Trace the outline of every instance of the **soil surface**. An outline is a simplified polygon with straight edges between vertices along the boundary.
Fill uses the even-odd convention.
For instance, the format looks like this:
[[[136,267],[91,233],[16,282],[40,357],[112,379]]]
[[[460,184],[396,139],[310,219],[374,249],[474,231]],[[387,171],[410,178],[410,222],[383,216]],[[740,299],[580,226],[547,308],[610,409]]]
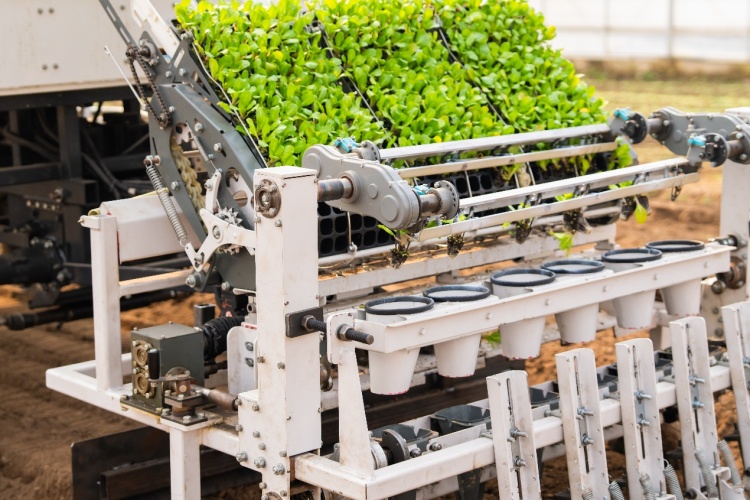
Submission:
[[[45,370],[49,368],[94,359],[93,320],[80,320],[59,325],[48,325],[14,333],[0,326],[0,493],[1,498],[67,498],[71,497],[70,445],[74,442],[132,428],[134,424],[118,415],[103,411],[47,389],[45,385]],[[704,171],[702,183],[686,187],[676,202],[670,202],[668,192],[652,198],[653,212],[646,224],[639,225],[634,220],[618,223],[619,243],[623,246],[638,246],[651,240],[673,238],[707,239],[718,233],[721,176],[720,170]],[[603,82],[596,82],[602,95],[612,101],[610,109],[634,102],[646,113],[663,105],[686,103],[692,108],[713,111],[741,104],[738,98],[744,95],[743,88],[717,83],[697,88],[688,82]],[[180,302],[169,301],[123,314],[123,350],[131,327],[156,325],[171,320],[188,324],[192,322],[192,304],[204,301],[206,297],[194,296]],[[547,381],[554,372],[554,353],[580,346],[573,345],[564,347],[554,343],[543,346],[541,357],[527,363],[531,384]],[[546,463],[544,471],[544,491],[552,493],[568,486],[565,459],[559,459]],[[599,366],[614,362],[614,336],[605,330],[591,346],[595,350]],[[20,288],[0,286],[0,313],[24,309],[24,298]],[[719,398],[717,405],[720,434],[725,435],[733,424],[732,394]],[[642,162],[668,156],[656,145],[639,148]],[[624,461],[624,457],[615,451],[609,451],[610,475],[616,476]],[[489,498],[498,496],[497,487],[489,484],[487,494]],[[702,98],[710,95],[723,97],[719,101]],[[241,496],[243,492],[234,491],[222,496]],[[666,430],[674,443],[675,430]]]

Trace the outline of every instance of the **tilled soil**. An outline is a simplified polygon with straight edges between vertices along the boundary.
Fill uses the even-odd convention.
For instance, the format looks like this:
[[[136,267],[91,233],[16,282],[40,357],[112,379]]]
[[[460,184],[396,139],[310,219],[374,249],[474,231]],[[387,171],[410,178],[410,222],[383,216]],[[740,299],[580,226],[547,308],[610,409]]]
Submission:
[[[47,368],[93,359],[93,324],[91,320],[80,320],[60,325],[49,325],[18,332],[0,330],[0,450],[0,490],[3,498],[70,498],[70,443],[132,428],[134,424],[119,415],[103,411],[47,389],[43,378]],[[671,202],[663,196],[652,201],[653,213],[646,224],[640,225],[632,221],[619,223],[620,245],[637,246],[654,239],[683,238],[705,239],[718,233],[718,172],[708,172],[705,181],[695,186],[689,186],[676,202]],[[123,313],[123,349],[132,326],[143,327],[162,323],[168,320],[186,323],[191,322],[192,304],[204,301],[206,297],[195,296],[182,301],[169,301],[146,308]],[[562,347],[557,343],[543,345],[541,357],[527,364],[531,384],[547,381],[554,372],[554,353],[581,346],[574,345]],[[546,463],[543,478],[545,492],[559,491],[567,486],[566,462],[563,458]],[[611,331],[605,331],[589,346],[595,350],[598,366],[614,362],[614,338]],[[720,431],[723,435],[730,431],[733,423],[731,394],[720,398],[717,408]],[[19,289],[13,287],[0,287],[0,306],[3,310],[24,308]],[[624,457],[615,451],[609,451],[608,462],[614,474],[624,463]],[[488,484],[487,497],[497,496],[496,486]],[[676,430],[664,430],[676,437]],[[227,496],[240,496],[240,491]]]

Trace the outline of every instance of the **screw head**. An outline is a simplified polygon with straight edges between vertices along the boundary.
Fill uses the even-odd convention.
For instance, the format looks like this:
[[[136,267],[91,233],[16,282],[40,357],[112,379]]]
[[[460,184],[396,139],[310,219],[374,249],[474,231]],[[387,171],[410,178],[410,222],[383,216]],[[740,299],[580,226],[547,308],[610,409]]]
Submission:
[[[235,424],[235,431],[237,432],[241,432],[243,430],[243,426],[241,424],[237,424],[236,426]]]
[[[253,463],[258,468],[265,468],[266,464],[266,462],[264,458],[263,457],[259,457],[255,459]]]
[[[283,362],[278,362],[277,365],[278,368],[281,369],[285,369],[285,363]]]
[[[261,489],[265,489],[267,486],[268,485],[264,482],[260,482],[262,483],[259,483],[259,488]]]
[[[185,282],[187,286],[191,287],[195,287],[197,285],[197,281],[194,275],[189,275],[191,276],[188,276]]]
[[[432,451],[438,451],[442,449],[442,444],[440,443],[431,443],[429,446],[429,450]]]
[[[221,228],[217,227],[219,226],[214,226],[212,229],[212,234],[214,238],[218,240],[221,239],[222,234],[221,232]]]
[[[214,151],[219,152],[221,152],[223,149],[223,147],[221,143],[215,143],[213,147]]]
[[[258,403],[253,403],[252,408],[252,410],[258,412],[260,408]]]
[[[410,451],[410,457],[415,458],[421,456],[422,453],[420,449],[419,448],[415,448]]]
[[[221,283],[221,288],[223,291],[227,291],[231,289],[231,284],[228,282],[226,281]]]
[[[246,342],[245,345],[246,350],[251,351],[253,351],[254,347],[253,343],[251,342]]]
[[[241,463],[247,461],[248,457],[247,453],[243,451],[238,453],[237,453],[235,457],[237,461],[237,462]]]
[[[255,431],[252,433],[253,437],[258,438],[260,437],[260,433],[259,431]]]
[[[195,126],[195,131],[198,132],[202,132],[204,129],[203,125],[200,123],[196,123]]]
[[[287,456],[287,452],[285,451],[280,451],[279,453],[280,457],[285,457]]]
[[[283,475],[286,471],[286,467],[282,464],[280,463],[276,465],[272,469],[275,475]]]

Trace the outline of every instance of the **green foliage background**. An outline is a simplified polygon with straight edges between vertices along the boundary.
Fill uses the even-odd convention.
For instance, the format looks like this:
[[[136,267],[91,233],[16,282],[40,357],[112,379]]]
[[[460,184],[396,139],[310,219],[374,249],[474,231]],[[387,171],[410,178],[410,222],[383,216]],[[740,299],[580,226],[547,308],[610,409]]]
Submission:
[[[358,140],[370,140],[382,146],[404,146],[606,122],[603,102],[595,97],[593,88],[582,81],[571,63],[547,43],[554,37],[554,28],[545,26],[543,16],[522,0],[370,0],[315,0],[304,11],[295,0],[283,0],[268,7],[250,2],[199,2],[194,9],[184,0],[175,7],[180,26],[192,32],[197,49],[212,76],[231,98],[223,107],[240,115],[270,165],[300,165],[302,153],[313,144],[330,144],[338,137],[351,136]],[[629,164],[626,146],[614,154],[609,168]],[[341,84],[345,79],[355,82],[367,101]],[[590,158],[578,158],[579,173],[586,173]]]

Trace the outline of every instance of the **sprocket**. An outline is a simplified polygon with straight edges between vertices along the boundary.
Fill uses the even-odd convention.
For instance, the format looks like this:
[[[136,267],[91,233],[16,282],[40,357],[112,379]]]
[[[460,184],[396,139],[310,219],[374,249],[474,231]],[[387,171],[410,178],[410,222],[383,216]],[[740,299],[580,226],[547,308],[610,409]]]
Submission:
[[[238,212],[230,208],[221,208],[216,214],[217,217],[233,225],[241,226],[242,220],[239,216]],[[237,254],[243,246],[237,244],[230,244],[220,247],[217,252],[221,253]]]

